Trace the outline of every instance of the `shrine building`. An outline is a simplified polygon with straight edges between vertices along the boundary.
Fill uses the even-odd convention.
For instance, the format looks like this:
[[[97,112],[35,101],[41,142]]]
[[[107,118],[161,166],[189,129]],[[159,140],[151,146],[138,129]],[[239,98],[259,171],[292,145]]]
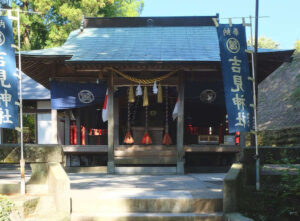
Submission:
[[[208,172],[212,168],[216,171],[226,171],[237,158],[241,147],[238,134],[228,134],[225,101],[221,68],[219,42],[213,18],[219,18],[215,16],[167,17],[85,18],[81,28],[72,32],[65,43],[60,47],[22,52],[22,71],[39,83],[51,91],[51,105],[47,104],[51,110],[51,132],[46,136],[51,136],[49,143],[62,145],[66,167],[105,167],[107,172],[123,174],[144,172],[142,170],[151,170],[160,173],[178,173],[204,171]],[[258,49],[258,82],[260,82],[291,57],[293,50]],[[249,61],[251,64],[251,53],[249,53]]]

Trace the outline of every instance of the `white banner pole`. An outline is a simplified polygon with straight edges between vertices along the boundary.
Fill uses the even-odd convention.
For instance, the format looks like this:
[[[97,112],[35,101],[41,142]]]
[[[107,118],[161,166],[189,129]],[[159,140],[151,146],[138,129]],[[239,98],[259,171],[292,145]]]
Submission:
[[[21,50],[20,29],[20,10],[18,7],[16,10],[8,9],[0,9],[0,15],[2,11],[7,11],[8,15],[9,18],[13,20],[17,20],[18,40],[18,67],[18,71],[17,75],[19,80],[19,104],[18,102],[20,113],[20,127],[18,128],[19,127],[15,128],[20,132],[20,145],[21,149],[20,164],[21,184],[20,191],[21,194],[25,194],[25,165],[24,152],[23,131],[23,109],[22,88],[22,78],[21,57]],[[21,12],[26,13],[40,14],[37,12],[21,11]],[[11,15],[13,11],[18,13],[17,14],[17,18]]]
[[[256,88],[255,81],[256,83],[255,77],[256,77],[254,61],[254,53],[251,53],[252,64],[252,68],[253,88],[253,98],[254,106],[253,104],[254,112],[254,122],[255,140],[256,158],[256,190],[259,190],[260,188],[260,179],[259,168],[260,164],[258,156],[259,152],[258,153],[258,148],[257,129],[257,109]],[[253,42],[252,25],[252,18],[251,16],[249,17],[250,21],[250,34],[251,38],[250,42],[252,47],[254,48]]]
[[[20,11],[18,7],[17,10],[17,15],[18,21],[17,19],[18,29],[18,51],[19,49],[18,58],[18,65],[19,85],[19,91],[20,109],[20,126],[21,132],[20,130],[21,140],[20,138],[21,152],[20,168],[21,172],[21,194],[25,194],[25,168],[24,151],[23,132],[23,108],[22,89],[22,78],[21,59],[21,53],[20,32]]]

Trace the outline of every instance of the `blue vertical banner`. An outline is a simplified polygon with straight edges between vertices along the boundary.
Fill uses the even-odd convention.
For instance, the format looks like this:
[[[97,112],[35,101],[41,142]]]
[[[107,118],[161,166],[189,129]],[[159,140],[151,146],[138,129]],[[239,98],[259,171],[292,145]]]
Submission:
[[[12,49],[12,44],[14,44],[12,23],[10,19],[6,16],[0,16],[0,128],[9,128],[14,129],[19,125],[18,118],[19,120],[18,113],[19,110],[16,104],[18,101],[18,79],[16,76],[16,70],[15,51],[13,47]]]
[[[223,80],[227,113],[228,115],[228,119],[229,133],[240,132],[246,132],[250,131],[252,127],[253,111],[253,99],[251,82],[248,78],[250,74],[248,61],[248,57],[245,51],[247,48],[245,28],[242,24],[235,24],[231,25],[225,24],[220,24],[217,29],[219,40]]]

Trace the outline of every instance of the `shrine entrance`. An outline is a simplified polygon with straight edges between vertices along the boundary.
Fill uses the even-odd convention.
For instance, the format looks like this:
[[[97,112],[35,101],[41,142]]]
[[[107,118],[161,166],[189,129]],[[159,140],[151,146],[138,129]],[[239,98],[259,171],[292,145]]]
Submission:
[[[161,72],[143,73],[138,72],[134,74],[112,70],[109,74],[114,94],[112,103],[114,132],[113,139],[114,146],[112,156],[114,172],[124,174],[136,174],[140,172],[151,171],[155,173],[184,173],[184,168],[193,167],[215,167],[219,173],[226,171],[234,160],[239,148],[236,144],[234,135],[228,135],[228,130],[226,122],[226,114],[222,81],[213,81],[213,79],[203,79],[203,76],[181,71],[158,82],[154,81],[155,76],[164,76],[171,72],[159,73]],[[130,77],[141,81],[146,79],[153,82],[147,84],[143,84],[126,79]],[[182,105],[180,111],[176,107],[179,101]],[[108,123],[108,136],[110,125],[110,117]]]
[[[110,73],[112,86],[115,90],[113,98],[108,95],[108,97],[114,101],[108,100],[108,104],[113,103],[113,111],[114,133],[113,140],[114,146],[112,159],[114,163],[116,173],[123,173],[125,167],[144,168],[150,169],[163,167],[172,173],[177,173],[177,164],[178,150],[177,146],[178,140],[177,130],[178,126],[178,111],[175,107],[179,97],[178,90],[179,86],[178,75],[177,71],[164,72],[160,73],[156,72],[137,73],[124,73],[113,69]],[[108,147],[110,143],[110,119],[108,116]],[[183,142],[182,137],[178,142]],[[179,118],[184,118],[182,114]],[[182,165],[182,173],[183,171],[183,163]]]
[[[114,159],[116,167],[126,167],[130,166],[141,167],[176,167],[177,158],[176,143],[176,120],[173,120],[172,114],[176,103],[177,95],[176,87],[172,87],[169,85],[163,85],[159,84],[155,86],[151,85],[146,86],[142,85],[140,89],[139,86],[120,87],[119,90],[125,92],[117,98],[118,106],[118,113],[119,119],[115,119],[119,121],[119,145],[115,146],[114,151]],[[143,91],[143,95],[136,96],[136,92],[140,92]],[[132,88],[134,93],[134,99],[132,99]]]

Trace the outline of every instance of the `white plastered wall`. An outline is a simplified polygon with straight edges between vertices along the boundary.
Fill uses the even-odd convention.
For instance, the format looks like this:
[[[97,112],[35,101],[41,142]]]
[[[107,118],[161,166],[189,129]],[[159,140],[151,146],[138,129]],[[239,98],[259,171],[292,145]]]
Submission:
[[[37,116],[38,144],[57,144],[57,116],[52,115],[58,112],[55,110],[51,110],[51,105],[50,101],[38,101],[37,103],[37,107],[38,111],[42,110],[47,112],[38,112]]]

